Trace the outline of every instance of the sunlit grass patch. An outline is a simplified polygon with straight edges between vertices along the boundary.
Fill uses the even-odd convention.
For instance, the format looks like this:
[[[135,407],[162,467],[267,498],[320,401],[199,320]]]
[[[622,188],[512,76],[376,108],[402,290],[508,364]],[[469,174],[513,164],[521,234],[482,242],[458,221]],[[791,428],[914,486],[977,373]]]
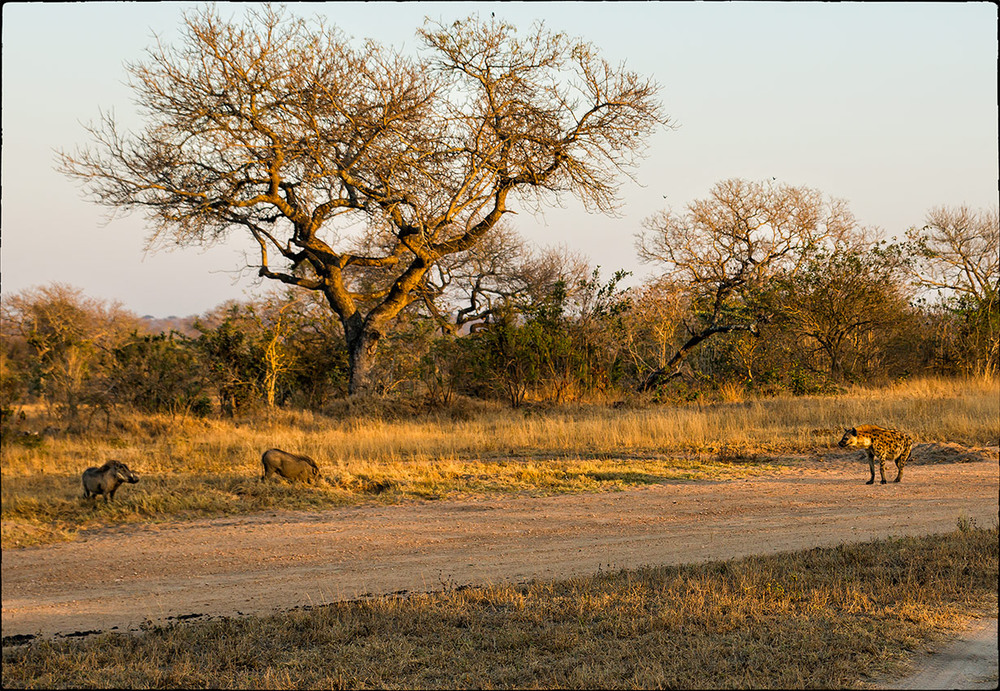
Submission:
[[[484,404],[467,415],[428,414],[395,420],[378,417],[375,405],[362,406],[359,414],[333,418],[305,411],[275,411],[258,419],[230,421],[133,414],[114,419],[107,429],[84,434],[7,440],[0,447],[2,491],[3,547],[69,538],[80,529],[118,523],[255,512],[275,508],[315,510],[359,502],[614,490],[665,482],[705,479],[726,480],[769,471],[772,457],[834,447],[846,426],[869,423],[900,427],[912,434],[918,443],[943,442],[992,446],[1000,436],[1000,383],[991,379],[951,380],[925,379],[881,389],[856,388],[838,396],[753,398],[706,405],[613,407],[576,405],[524,412]],[[316,458],[328,482],[318,485],[258,484],[261,453],[272,446]],[[140,484],[121,488],[114,505],[96,510],[81,501],[80,472],[111,459],[122,460],[141,476]]]
[[[544,459],[477,461],[445,460],[437,462],[404,461],[344,464],[325,469],[324,479],[316,484],[292,483],[275,478],[263,483],[255,473],[145,473],[138,484],[121,486],[113,502],[83,498],[79,478],[63,475],[15,476],[4,480],[2,492],[3,544],[4,548],[71,539],[80,530],[124,523],[159,522],[175,519],[254,513],[267,510],[319,510],[372,501],[388,503],[410,500],[501,496],[516,493],[544,496],[553,494],[619,490],[656,483],[705,479],[733,479],[773,468],[765,464],[740,465],[664,457],[648,459]]]
[[[998,528],[983,529],[967,523],[948,535],[902,538],[697,565],[650,567],[565,580],[487,586],[338,603],[261,618],[227,619],[154,628],[138,635],[111,634],[84,641],[42,641],[3,648],[3,687],[35,686],[317,688],[847,688],[894,670],[920,643],[944,631],[957,630],[977,608],[996,606]]]
[[[68,541],[75,539],[77,531],[68,527],[63,527],[57,522],[35,518],[5,518],[0,523],[0,538],[4,547],[25,547],[49,544]]]

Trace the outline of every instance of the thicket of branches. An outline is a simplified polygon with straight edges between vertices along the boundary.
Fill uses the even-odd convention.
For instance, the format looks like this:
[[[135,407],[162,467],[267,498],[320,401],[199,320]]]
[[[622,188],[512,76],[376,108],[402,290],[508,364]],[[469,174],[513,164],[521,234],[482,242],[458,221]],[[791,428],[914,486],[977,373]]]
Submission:
[[[654,216],[638,239],[640,251],[665,269],[660,275],[628,288],[624,271],[608,276],[567,251],[517,252],[468,274],[450,309],[457,314],[472,296],[479,319],[462,328],[446,328],[429,304],[412,303],[386,333],[371,372],[375,393],[441,406],[460,396],[503,401],[516,408],[526,401],[619,401],[635,395],[662,401],[688,400],[718,391],[820,393],[854,382],[877,382],[923,374],[997,376],[1000,332],[998,230],[996,210],[932,209],[924,226],[911,229],[905,242],[890,243],[857,226],[843,203],[826,201],[812,190],[725,181],[682,214]],[[101,303],[68,286],[54,284],[3,297],[0,384],[4,425],[15,423],[21,406],[41,402],[50,417],[76,428],[116,409],[200,415],[236,415],[277,406],[321,410],[348,395],[350,380],[342,323],[315,294],[290,291],[221,306],[189,322],[184,332],[159,333],[119,305]],[[788,221],[778,230],[780,209]]]

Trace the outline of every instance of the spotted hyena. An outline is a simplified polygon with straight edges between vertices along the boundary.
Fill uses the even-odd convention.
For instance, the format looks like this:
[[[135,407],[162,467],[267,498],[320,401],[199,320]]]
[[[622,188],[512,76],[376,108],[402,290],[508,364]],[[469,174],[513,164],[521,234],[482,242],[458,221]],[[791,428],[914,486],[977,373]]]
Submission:
[[[894,461],[897,467],[897,476],[894,482],[900,482],[905,462],[909,459],[913,442],[911,437],[898,430],[884,428],[874,425],[860,425],[847,430],[839,443],[839,447],[865,447],[868,455],[871,475],[869,481],[865,484],[873,484],[875,479],[874,462],[878,458],[882,484],[886,484],[885,469],[885,461]]]

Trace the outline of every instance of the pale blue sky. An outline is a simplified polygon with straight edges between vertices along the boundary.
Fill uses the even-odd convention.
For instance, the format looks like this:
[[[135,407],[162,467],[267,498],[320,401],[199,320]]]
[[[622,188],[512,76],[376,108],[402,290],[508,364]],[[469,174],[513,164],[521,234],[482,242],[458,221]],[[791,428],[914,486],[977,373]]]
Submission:
[[[321,14],[349,34],[416,49],[415,31],[425,16],[450,21],[473,12],[495,14],[520,26],[542,18],[548,27],[594,42],[610,60],[657,79],[666,111],[678,127],[656,135],[637,176],[642,187],[626,181],[621,192],[626,204],[620,219],[588,214],[573,202],[539,216],[516,215],[519,231],[540,245],[564,245],[585,255],[607,275],[622,267],[642,275],[654,269],[638,263],[632,241],[644,218],[668,205],[678,209],[705,195],[715,182],[733,176],[807,186],[846,200],[862,224],[881,227],[887,236],[901,235],[933,206],[967,204],[977,208],[997,204],[998,165],[997,74],[997,7],[991,3],[488,3],[292,3],[293,12],[306,17]],[[71,149],[86,140],[82,124],[96,118],[99,108],[114,110],[124,122],[135,123],[122,64],[140,58],[155,32],[168,42],[177,35],[182,12],[196,3],[7,3],[3,5],[2,289],[5,294],[57,280],[74,285],[94,297],[119,301],[138,313],[162,316],[200,313],[255,289],[255,278],[240,271],[248,245],[237,242],[205,251],[190,248],[144,255],[145,221],[139,214],[103,223],[106,210],[83,200],[75,184],[54,170],[54,149]],[[221,3],[223,15],[242,15],[241,3]]]

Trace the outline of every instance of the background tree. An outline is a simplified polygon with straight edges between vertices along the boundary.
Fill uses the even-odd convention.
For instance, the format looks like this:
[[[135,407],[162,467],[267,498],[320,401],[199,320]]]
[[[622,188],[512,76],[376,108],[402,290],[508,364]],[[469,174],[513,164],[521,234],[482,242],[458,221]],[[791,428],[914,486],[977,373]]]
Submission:
[[[582,277],[575,275],[577,267],[564,265],[562,270],[548,276],[551,282],[536,284],[518,300],[508,300],[494,307],[487,322],[479,323],[469,338],[472,366],[465,369],[474,377],[489,383],[494,394],[501,394],[515,408],[529,395],[556,403],[594,393],[605,392],[610,388],[622,351],[622,315],[629,307],[627,292],[618,287],[628,273],[620,271],[605,282],[601,281],[598,267]]]
[[[192,340],[175,333],[165,334],[145,335],[134,334],[130,340],[113,351],[113,365],[110,375],[114,403],[143,412],[166,412],[172,415],[191,412],[201,415],[209,414],[212,408],[208,393],[207,377],[200,355]]]
[[[223,21],[213,9],[187,15],[181,45],[149,48],[146,61],[129,64],[130,83],[147,124],[140,133],[123,133],[110,113],[90,128],[93,146],[61,157],[63,171],[79,180],[95,201],[116,209],[144,211],[156,225],[150,240],[184,245],[222,241],[235,229],[247,233],[260,245],[259,276],[320,292],[342,323],[350,368],[350,392],[365,392],[378,342],[394,318],[421,294],[431,269],[444,257],[473,249],[517,202],[534,206],[568,192],[600,212],[615,209],[619,174],[634,165],[648,135],[666,122],[656,99],[657,85],[600,58],[594,47],[535,26],[522,37],[512,25],[470,17],[447,25],[430,23],[417,32],[426,50],[421,58],[407,57],[370,40],[356,48],[335,30],[296,19],[270,6],[248,14],[243,24]]]
[[[808,255],[826,240],[841,237],[854,231],[856,223],[844,202],[825,201],[818,191],[803,187],[731,179],[716,184],[706,199],[693,201],[682,215],[664,210],[644,222],[645,231],[638,236],[637,248],[642,259],[664,264],[669,278],[686,286],[689,291],[692,317],[684,321],[686,338],[665,365],[651,372],[640,387],[644,390],[653,388],[663,381],[680,375],[684,360],[702,341],[715,335],[737,332],[756,333],[772,311],[767,298],[771,279],[777,275],[794,275]]]
[[[0,319],[0,332],[2,336],[0,343],[0,429],[6,430],[7,426],[14,420],[20,406],[26,401],[30,379],[29,364],[26,345],[23,340],[8,330],[7,319]]]
[[[453,306],[455,316],[445,315],[442,325],[450,319],[450,326],[444,330],[457,335],[466,326],[470,327],[478,322],[489,322],[494,308],[513,304],[518,308],[533,304],[539,304],[548,298],[557,284],[575,285],[587,278],[591,267],[582,255],[565,247],[538,248],[527,243],[507,226],[503,226],[492,232],[472,251],[456,257],[447,270],[439,272],[443,279],[435,296],[445,304]],[[443,318],[439,309],[432,311],[440,322]]]
[[[688,296],[682,286],[661,276],[654,276],[633,290],[629,309],[623,313],[622,346],[634,388],[644,382],[651,372],[664,370],[680,344],[677,336],[683,319],[688,316]]]
[[[462,347],[469,339],[459,342],[455,335],[445,333],[432,338],[419,363],[419,375],[426,388],[427,401],[433,406],[445,406],[451,403],[459,389],[463,384],[468,391],[470,365],[468,361],[467,350]]]
[[[907,233],[916,262],[914,275],[920,286],[938,291],[944,305],[959,321],[956,338],[960,339],[956,349],[965,370],[994,376],[1000,369],[1000,225],[997,208],[974,210],[962,207],[937,207],[928,212],[923,228],[911,228]]]
[[[343,394],[346,382],[343,349],[329,347],[331,343],[344,342],[340,325],[313,294],[300,294],[287,289],[268,293],[246,302],[227,302],[195,321],[195,327],[200,333],[197,344],[203,366],[208,367],[221,410],[228,416],[263,405],[269,409],[290,403],[320,409],[331,397]]]
[[[233,416],[263,403],[263,383],[266,366],[263,351],[264,338],[258,321],[253,318],[251,305],[228,301],[195,323],[195,327],[201,332],[198,345],[213,382],[221,411],[224,415]]]
[[[535,341],[538,331],[537,327],[525,327],[515,306],[509,302],[493,308],[491,322],[485,327],[474,332],[469,339],[473,366],[471,372],[475,379],[485,384],[494,394],[504,398],[515,409],[522,404],[530,388],[538,382],[540,375],[539,350]]]
[[[835,248],[818,252],[808,258],[800,270],[777,281],[782,324],[807,350],[803,361],[810,362],[818,353],[832,380],[867,378],[884,370],[886,352],[893,335],[910,321],[905,269],[906,263],[902,246],[881,242],[853,244],[840,243]]]
[[[591,271],[589,277],[577,280],[568,292],[564,316],[569,334],[570,349],[574,352],[573,358],[569,360],[571,376],[569,380],[572,387],[583,393],[605,393],[617,382],[625,355],[624,341],[625,321],[624,315],[632,308],[630,290],[621,288],[621,282],[631,274],[622,270],[617,271],[606,281],[601,280],[599,266]]]
[[[342,326],[318,292],[298,293],[294,309],[287,314],[288,324],[288,333],[283,346],[289,351],[294,366],[284,374],[284,380],[289,391],[289,402],[296,406],[312,409],[321,409],[334,398],[342,397],[347,393],[348,375],[348,366]]]
[[[290,316],[297,306],[295,295],[273,297],[250,307],[250,315],[256,323],[260,331],[261,339],[260,345],[263,368],[261,386],[268,408],[275,408],[279,385],[283,384],[295,366],[294,352],[288,343],[292,329]]]
[[[535,266],[540,262],[535,254],[509,224],[501,222],[482,238],[476,246],[468,251],[442,257],[428,275],[421,293],[423,307],[437,322],[443,333],[459,334],[467,325],[488,319],[492,308],[502,302],[519,299],[535,284]]]
[[[110,303],[84,296],[81,290],[63,284],[54,284],[26,290],[5,298],[3,302],[4,331],[9,334],[16,334],[26,349],[29,391],[39,396],[52,414],[59,416],[72,428],[81,424],[80,413],[84,407],[107,406],[113,404],[110,376],[113,351],[141,329],[138,319],[118,303]]]
[[[463,386],[463,391],[477,395],[498,395],[514,407],[520,406],[530,390],[537,387],[546,375],[552,377],[559,368],[551,358],[567,355],[563,313],[567,296],[566,286],[583,278],[586,266],[579,257],[559,250],[548,250],[543,252],[526,254],[494,263],[492,273],[472,282],[467,279],[458,285],[466,291],[469,307],[459,310],[460,319],[475,316],[482,320],[470,323],[468,345],[460,347],[466,367],[462,369],[473,381]]]

